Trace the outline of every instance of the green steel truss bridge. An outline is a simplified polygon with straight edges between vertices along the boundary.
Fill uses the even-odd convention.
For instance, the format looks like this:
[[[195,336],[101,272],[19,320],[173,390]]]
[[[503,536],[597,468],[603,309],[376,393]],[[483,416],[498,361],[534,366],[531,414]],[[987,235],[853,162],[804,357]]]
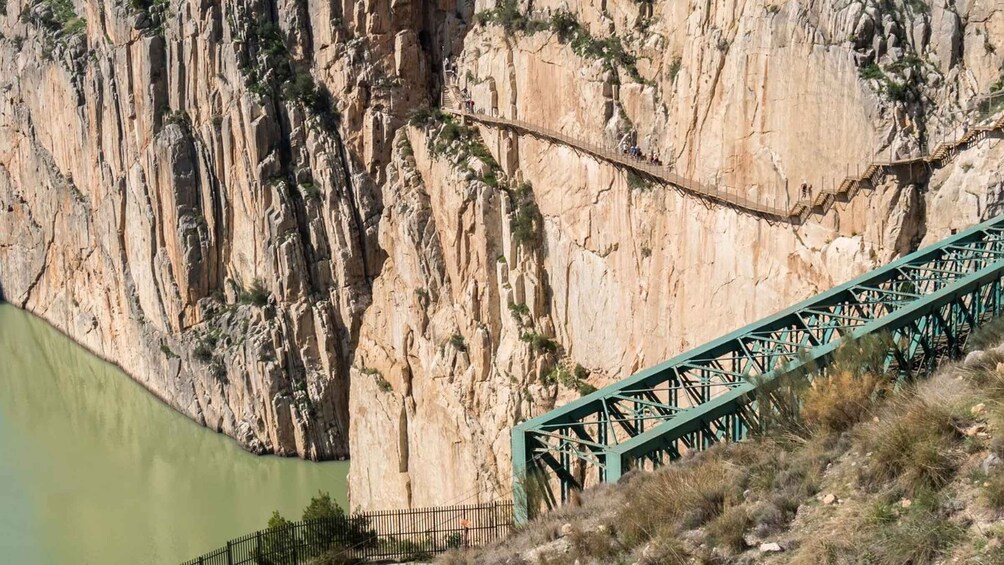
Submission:
[[[571,491],[596,482],[616,482],[628,469],[654,467],[677,458],[688,451],[701,450],[719,442],[740,440],[758,423],[755,391],[758,386],[767,388],[780,375],[793,370],[825,367],[845,335],[855,339],[871,334],[888,334],[887,368],[907,377],[932,368],[943,355],[960,355],[970,329],[1001,313],[1004,270],[1004,215],[892,262],[799,304],[516,426],[511,435],[517,519],[522,522],[544,505],[551,507],[567,499]],[[537,483],[545,493],[528,503],[528,483]]]

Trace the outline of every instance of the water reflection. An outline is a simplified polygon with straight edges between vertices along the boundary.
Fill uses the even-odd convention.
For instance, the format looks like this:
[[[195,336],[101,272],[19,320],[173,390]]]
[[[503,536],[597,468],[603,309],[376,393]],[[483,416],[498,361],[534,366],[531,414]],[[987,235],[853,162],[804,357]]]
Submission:
[[[42,322],[8,305],[0,305],[0,562],[29,564],[68,563],[176,563],[222,544],[227,539],[261,527],[273,509],[295,518],[312,495],[323,488],[345,505],[347,463],[315,463],[272,457],[257,457],[244,452],[234,442],[197,425],[168,408],[117,369],[90,354]]]

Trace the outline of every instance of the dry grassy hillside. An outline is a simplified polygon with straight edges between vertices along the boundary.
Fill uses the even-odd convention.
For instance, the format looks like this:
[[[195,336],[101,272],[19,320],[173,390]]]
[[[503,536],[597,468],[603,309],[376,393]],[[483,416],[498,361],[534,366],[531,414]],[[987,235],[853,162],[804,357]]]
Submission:
[[[723,445],[652,473],[626,476],[622,483],[585,492],[580,505],[545,515],[494,547],[444,556],[439,563],[528,564],[592,564],[756,563],[845,564],[1004,563],[1004,464],[1004,346],[1000,345],[1004,324],[998,321],[972,336],[966,362],[945,364],[930,378],[915,385],[898,384],[871,370],[877,349],[873,341],[846,345],[835,364],[810,386],[804,378],[793,377],[778,390],[779,407],[757,438],[739,444]]]

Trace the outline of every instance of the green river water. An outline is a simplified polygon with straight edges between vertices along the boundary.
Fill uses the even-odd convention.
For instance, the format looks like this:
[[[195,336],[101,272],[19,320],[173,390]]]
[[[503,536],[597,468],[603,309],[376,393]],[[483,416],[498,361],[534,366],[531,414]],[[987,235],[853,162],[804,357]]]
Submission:
[[[0,304],[0,563],[20,565],[76,564],[175,564],[224,544],[226,540],[263,527],[274,509],[295,520],[312,495],[324,489],[345,506],[347,462],[316,463],[275,457],[258,457],[243,451],[235,442],[198,425],[170,409],[114,366],[98,359],[43,322],[11,306]]]

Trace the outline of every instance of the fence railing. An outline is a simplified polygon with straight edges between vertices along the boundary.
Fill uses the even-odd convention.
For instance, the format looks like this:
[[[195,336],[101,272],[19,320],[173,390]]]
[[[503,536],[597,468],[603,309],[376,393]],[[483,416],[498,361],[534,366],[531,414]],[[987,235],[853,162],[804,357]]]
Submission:
[[[507,535],[513,526],[513,501],[497,501],[489,503],[388,511],[362,512],[339,518],[291,523],[283,526],[257,531],[227,542],[225,546],[186,562],[181,565],[285,565],[308,564],[314,559],[331,552],[345,559],[378,561],[401,560],[422,560],[451,549],[485,545]]]

